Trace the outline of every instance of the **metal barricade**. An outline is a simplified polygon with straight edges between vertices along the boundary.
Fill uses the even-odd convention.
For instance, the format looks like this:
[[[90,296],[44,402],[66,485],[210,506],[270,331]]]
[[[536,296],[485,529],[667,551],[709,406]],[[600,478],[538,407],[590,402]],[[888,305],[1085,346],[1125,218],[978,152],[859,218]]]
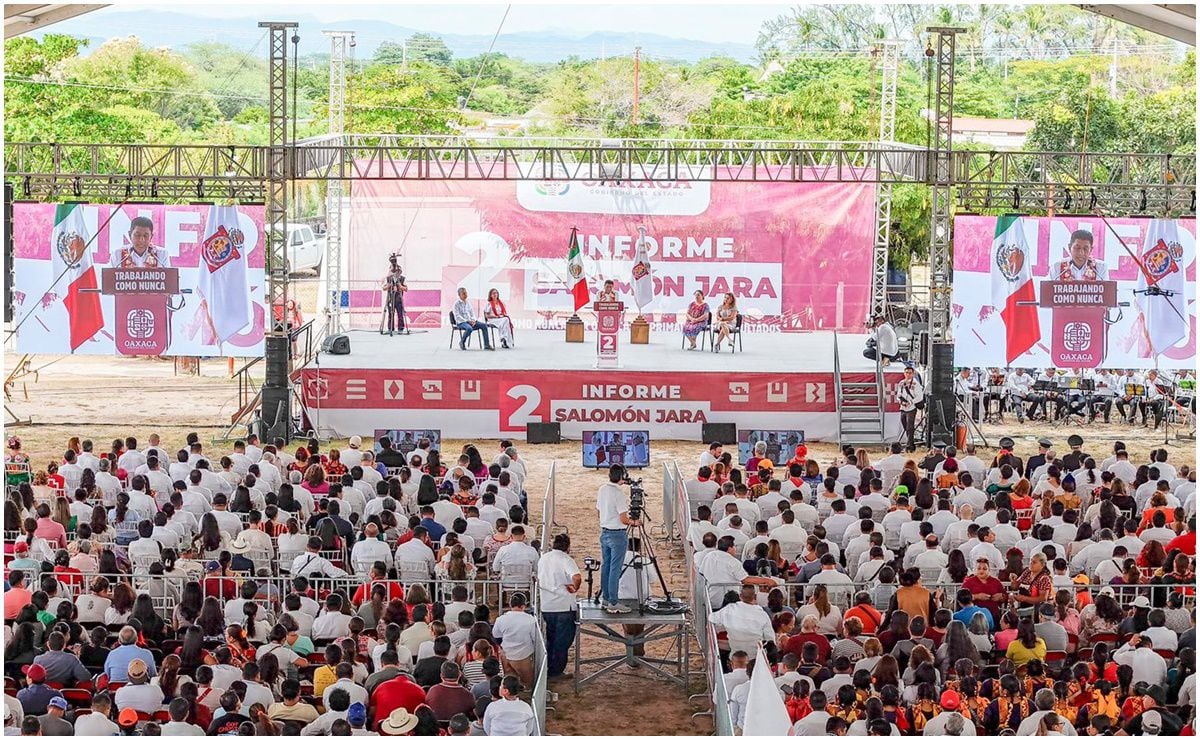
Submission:
[[[555,500],[556,490],[555,485],[556,461],[551,461],[548,473],[548,478],[545,496],[543,501],[541,531],[541,552],[546,552],[550,550],[552,545],[555,513]]]
[[[534,735],[543,736],[548,734],[546,727],[547,704],[549,696],[548,683],[548,659],[545,641],[544,624],[537,634],[534,653],[535,667],[535,677],[531,697],[531,705],[534,711],[535,723]]]

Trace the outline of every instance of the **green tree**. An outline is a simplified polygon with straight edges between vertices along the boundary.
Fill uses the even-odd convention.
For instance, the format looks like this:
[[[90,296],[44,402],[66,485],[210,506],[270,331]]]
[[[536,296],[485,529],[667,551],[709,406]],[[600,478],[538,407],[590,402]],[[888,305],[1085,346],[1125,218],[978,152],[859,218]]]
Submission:
[[[347,83],[347,130],[364,133],[398,133],[411,134],[446,133],[452,130],[450,125],[462,119],[456,107],[456,85],[458,81],[450,69],[422,63],[412,63],[406,68],[373,64],[353,76]]]
[[[193,43],[183,49],[184,59],[197,71],[200,84],[211,93],[223,119],[228,120],[235,118],[242,110],[255,105],[262,105],[268,96],[267,77],[268,69],[266,60],[259,55],[248,54],[223,43],[215,42]],[[327,81],[328,72],[324,75]]]
[[[428,33],[417,33],[407,39],[405,43],[407,48],[407,57],[409,62],[418,61],[423,61],[442,66],[449,66],[452,61],[452,53],[441,38]]]

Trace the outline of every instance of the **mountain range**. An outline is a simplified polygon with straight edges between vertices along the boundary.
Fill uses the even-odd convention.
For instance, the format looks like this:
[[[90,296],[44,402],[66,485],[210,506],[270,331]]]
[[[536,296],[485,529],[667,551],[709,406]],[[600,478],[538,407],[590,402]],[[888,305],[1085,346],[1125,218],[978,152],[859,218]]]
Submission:
[[[753,63],[756,52],[753,44],[728,42],[716,43],[652,33],[551,29],[545,31],[502,34],[496,40],[494,51],[535,63],[554,63],[572,56],[587,59],[631,54],[638,45],[649,57],[693,62],[711,56],[727,56],[746,63]],[[45,32],[62,33],[89,38],[91,50],[113,37],[137,36],[146,47],[179,49],[195,42],[222,42],[240,50],[266,54],[265,43],[259,43],[263,33],[254,20],[241,18],[225,19],[202,17],[171,11],[113,9],[87,15],[56,24]],[[325,53],[329,48],[320,30],[356,30],[358,59],[369,59],[382,42],[400,42],[417,33],[430,33],[441,38],[455,57],[471,57],[486,52],[492,40],[491,35],[465,35],[436,33],[371,19],[346,20],[333,24],[323,23],[310,14],[280,14],[278,19],[299,22],[300,54]],[[98,29],[104,29],[107,35],[97,35]]]

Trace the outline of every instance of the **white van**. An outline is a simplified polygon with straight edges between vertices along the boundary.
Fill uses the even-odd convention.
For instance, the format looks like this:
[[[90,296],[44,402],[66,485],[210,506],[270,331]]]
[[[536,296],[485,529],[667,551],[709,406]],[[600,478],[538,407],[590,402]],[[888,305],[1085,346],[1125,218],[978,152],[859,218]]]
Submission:
[[[288,228],[289,239],[288,246],[288,274],[304,270],[311,270],[319,276],[324,255],[326,241],[324,236],[317,236],[310,225],[289,223]]]

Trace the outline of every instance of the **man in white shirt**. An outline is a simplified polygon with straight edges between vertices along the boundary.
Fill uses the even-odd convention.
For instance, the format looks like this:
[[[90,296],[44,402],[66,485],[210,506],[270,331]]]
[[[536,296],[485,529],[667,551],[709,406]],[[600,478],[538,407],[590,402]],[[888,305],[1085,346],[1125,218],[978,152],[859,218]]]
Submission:
[[[566,668],[569,650],[575,639],[576,631],[575,616],[579,590],[582,582],[582,575],[577,565],[569,555],[570,539],[567,534],[561,533],[554,536],[552,547],[537,562],[537,583],[539,591],[541,616],[546,626],[546,647],[548,676],[553,677],[562,675]]]
[[[500,691],[501,700],[489,703],[483,717],[483,734],[490,736],[533,736],[536,722],[532,708],[518,697],[522,687],[521,681],[515,676],[508,675],[502,680]]]
[[[1135,634],[1130,637],[1128,642],[1113,653],[1113,660],[1120,665],[1130,665],[1133,669],[1133,683],[1144,682],[1152,686],[1157,685],[1165,685],[1167,680],[1167,665],[1165,660],[1154,652],[1155,646],[1152,640],[1141,634]]]
[[[620,572],[624,562],[628,544],[627,527],[636,522],[629,514],[625,491],[618,485],[624,480],[625,472],[621,465],[612,465],[609,470],[609,480],[598,489],[596,507],[599,513],[601,558],[601,591],[603,606],[607,612],[615,614],[629,613],[630,609],[619,603],[619,588]]]
[[[699,463],[700,467],[706,467],[710,468],[719,460],[723,453],[723,445],[719,442],[711,442],[709,449],[701,454]]]
[[[403,564],[418,565],[424,565],[427,570],[427,574],[431,576],[434,574],[435,560],[433,552],[430,546],[430,536],[424,526],[418,526],[413,529],[413,537],[397,547],[395,554],[395,562],[398,568]]]
[[[312,640],[330,640],[339,639],[350,635],[349,625],[352,615],[342,613],[342,596],[336,592],[329,595],[326,599],[324,611],[312,622]]]
[[[737,554],[734,537],[726,535],[718,540],[716,550],[705,558],[699,573],[706,579],[710,605],[715,609],[719,609],[723,601],[726,592],[741,585],[756,585],[775,586],[776,580],[768,577],[748,576]]]
[[[455,326],[461,331],[460,350],[465,350],[467,341],[473,332],[480,331],[482,335],[485,350],[495,350],[491,343],[489,325],[477,319],[474,309],[468,301],[467,289],[459,287],[458,292],[458,301],[451,307]]]
[[[242,519],[236,514],[227,510],[228,500],[226,493],[216,493],[213,498],[212,504],[213,508],[212,513],[217,522],[219,529],[231,538],[235,537],[243,530]]]
[[[510,574],[524,574],[527,570],[530,574],[535,571],[539,558],[538,552],[526,542],[526,532],[523,525],[515,525],[511,528],[512,540],[498,549],[493,560],[492,570],[503,578]]]
[[[321,575],[331,578],[343,578],[348,575],[344,570],[332,564],[325,558],[319,554],[321,549],[322,542],[320,538],[315,536],[309,538],[307,545],[306,552],[297,556],[293,561],[289,572],[293,577],[300,576],[316,576]]]
[[[98,471],[99,467],[100,458],[93,454],[94,445],[91,439],[81,441],[81,451],[77,457],[76,464],[85,469],[90,469],[94,472]]]
[[[740,599],[716,611],[711,618],[712,622],[727,631],[730,651],[742,650],[749,654],[756,654],[759,645],[772,642],[775,636],[770,617],[762,607],[758,606],[756,588],[751,585],[743,585],[740,590]]]
[[[375,562],[383,561],[390,569],[394,562],[392,552],[385,541],[380,538],[378,527],[373,521],[366,525],[364,532],[364,538],[355,544],[351,552],[351,563],[356,573],[366,573]]]
[[[362,441],[360,435],[355,435],[349,438],[348,444],[348,448],[340,451],[340,461],[348,469],[361,464],[363,454],[361,449]]]
[[[795,511],[789,508],[780,515],[782,523],[770,532],[770,536],[779,542],[783,556],[790,559],[797,557],[803,550],[807,541],[808,533],[795,519]]]
[[[966,561],[970,563],[976,562],[982,558],[987,558],[992,568],[998,572],[1003,567],[1005,560],[999,549],[994,545],[995,535],[988,527],[981,527],[977,534],[978,540],[967,554]]]
[[[895,330],[883,315],[876,315],[873,321],[873,330],[871,338],[863,352],[864,357],[871,360],[882,359],[884,367],[897,359],[899,354],[897,336]]]
[[[533,682],[533,660],[534,648],[538,635],[538,623],[536,618],[526,610],[528,600],[524,593],[517,591],[510,598],[510,609],[500,616],[493,625],[493,635],[502,648],[502,663],[506,674],[515,674],[531,686]]]
[[[118,467],[126,471],[128,475],[133,475],[138,468],[145,463],[145,455],[141,451],[137,450],[137,439],[130,437],[125,440],[126,451],[118,458]]]
[[[698,508],[697,519],[690,524],[688,534],[688,538],[695,550],[699,550],[703,548],[702,541],[705,534],[710,532],[716,533],[720,530],[711,522],[711,511],[708,505],[702,505]]]
[[[700,505],[712,505],[721,492],[720,485],[710,477],[712,473],[710,466],[705,465],[700,467],[697,478],[685,481],[684,485],[688,500],[693,509]]]

